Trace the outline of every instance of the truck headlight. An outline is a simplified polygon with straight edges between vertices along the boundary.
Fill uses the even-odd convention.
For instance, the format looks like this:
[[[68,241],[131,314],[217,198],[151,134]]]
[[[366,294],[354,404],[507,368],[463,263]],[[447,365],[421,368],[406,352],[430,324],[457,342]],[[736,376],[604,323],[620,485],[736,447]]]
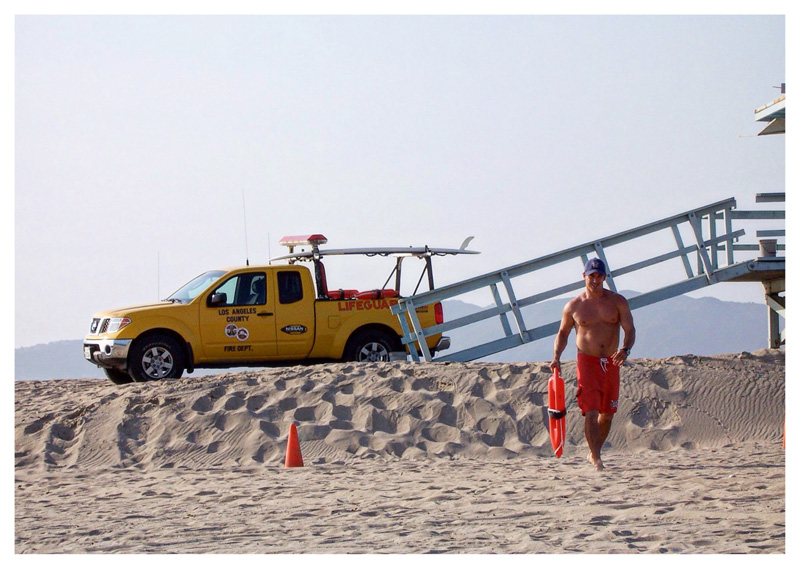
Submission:
[[[125,327],[131,323],[131,319],[126,317],[120,318],[110,318],[108,326],[106,330],[107,333],[113,333],[118,331]]]

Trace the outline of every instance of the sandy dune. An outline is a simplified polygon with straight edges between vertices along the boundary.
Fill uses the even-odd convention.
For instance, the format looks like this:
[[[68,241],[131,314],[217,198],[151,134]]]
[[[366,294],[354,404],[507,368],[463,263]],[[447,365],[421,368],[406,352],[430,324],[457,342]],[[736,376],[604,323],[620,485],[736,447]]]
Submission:
[[[117,387],[100,379],[16,382],[15,439],[16,552],[187,552],[268,553],[395,552],[785,552],[785,456],[781,447],[784,419],[785,352],[764,350],[753,354],[632,360],[624,369],[619,411],[604,451],[607,471],[596,473],[585,461],[582,419],[574,403],[574,363],[564,365],[568,404],[568,444],[562,459],[553,458],[546,426],[546,382],[550,372],[544,363],[336,364],[271,369]],[[306,468],[283,469],[286,435],[291,422],[297,424]]]

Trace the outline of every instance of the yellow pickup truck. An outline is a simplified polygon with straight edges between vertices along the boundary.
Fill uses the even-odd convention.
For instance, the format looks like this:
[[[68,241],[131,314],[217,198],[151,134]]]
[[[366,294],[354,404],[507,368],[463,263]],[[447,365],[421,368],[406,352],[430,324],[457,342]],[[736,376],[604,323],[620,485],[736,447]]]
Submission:
[[[110,380],[116,384],[180,377],[184,370],[190,373],[197,368],[282,365],[318,361],[388,361],[397,354],[405,358],[400,321],[389,309],[398,301],[402,259],[411,256],[423,258],[431,287],[433,283],[430,257],[441,254],[475,253],[464,249],[397,248],[320,250],[319,246],[328,240],[318,234],[298,237],[284,237],[280,243],[289,247],[290,254],[273,260],[289,260],[287,263],[209,271],[196,277],[160,303],[101,312],[94,315],[83,345],[85,358],[103,369]],[[351,254],[397,256],[395,290],[383,287],[372,290],[328,290],[322,257],[326,255]],[[417,309],[417,314],[423,327],[443,323],[441,303]],[[449,347],[449,339],[440,334],[425,338],[428,348],[435,352]],[[295,246],[310,246],[308,251],[295,252]],[[309,261],[313,269],[297,263]]]

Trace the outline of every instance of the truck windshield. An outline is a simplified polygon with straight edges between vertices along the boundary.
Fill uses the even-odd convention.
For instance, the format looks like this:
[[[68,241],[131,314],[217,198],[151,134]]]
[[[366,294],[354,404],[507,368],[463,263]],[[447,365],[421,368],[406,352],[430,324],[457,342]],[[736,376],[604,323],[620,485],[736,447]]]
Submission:
[[[168,297],[165,301],[181,303],[189,303],[201,293],[215,282],[227,272],[216,270],[203,273],[192,280]]]

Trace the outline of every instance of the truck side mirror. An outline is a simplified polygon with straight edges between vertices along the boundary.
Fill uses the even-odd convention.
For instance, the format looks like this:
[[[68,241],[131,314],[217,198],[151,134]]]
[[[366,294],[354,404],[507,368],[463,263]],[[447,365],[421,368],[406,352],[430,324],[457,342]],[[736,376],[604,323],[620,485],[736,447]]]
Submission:
[[[208,299],[207,303],[209,307],[217,306],[227,304],[227,293],[214,293]]]

